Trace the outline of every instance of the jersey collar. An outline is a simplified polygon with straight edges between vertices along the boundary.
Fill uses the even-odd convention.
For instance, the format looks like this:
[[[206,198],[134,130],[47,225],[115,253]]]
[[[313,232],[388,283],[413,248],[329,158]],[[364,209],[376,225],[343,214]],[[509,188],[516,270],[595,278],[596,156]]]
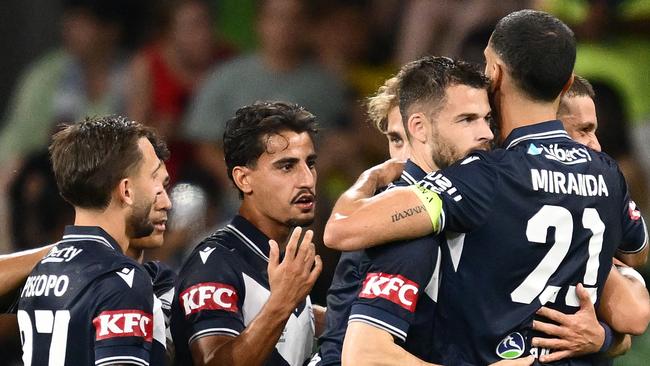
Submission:
[[[242,216],[236,215],[228,225],[226,225],[226,229],[232,233],[243,242],[243,244],[255,254],[268,262],[269,258],[268,257],[270,249],[268,243],[269,238]]]
[[[559,120],[553,120],[520,127],[513,130],[504,142],[503,147],[506,149],[510,149],[525,141],[531,140],[562,139],[571,139],[564,129],[562,122]]]
[[[401,175],[400,180],[402,180],[410,185],[414,184],[426,177],[427,173],[416,164],[412,160],[408,159],[405,164],[403,171]]]
[[[60,243],[79,241],[93,241],[115,250],[121,253],[122,249],[114,239],[100,227],[92,226],[81,226],[67,225],[64,230],[64,234]]]

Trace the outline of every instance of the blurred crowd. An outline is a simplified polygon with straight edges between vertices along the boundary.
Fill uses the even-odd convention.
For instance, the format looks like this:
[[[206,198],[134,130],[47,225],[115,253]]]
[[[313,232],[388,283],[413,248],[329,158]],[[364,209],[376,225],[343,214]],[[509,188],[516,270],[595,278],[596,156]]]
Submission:
[[[72,222],[72,208],[59,197],[46,153],[49,139],[61,123],[78,121],[89,115],[119,114],[155,127],[167,140],[173,154],[167,165],[172,181],[170,190],[173,206],[164,248],[147,254],[177,267],[186,252],[233,214],[239,198],[227,177],[220,144],[224,126],[237,108],[259,100],[283,100],[301,104],[317,116],[320,128],[318,147],[318,212],[314,229],[319,233],[335,199],[363,169],[388,157],[386,140],[367,121],[364,102],[402,64],[426,54],[444,55],[482,63],[482,51],[497,20],[514,9],[537,8],[555,13],[573,27],[580,42],[576,71],[595,86],[601,148],[619,161],[639,207],[650,213],[650,105],[644,98],[650,94],[650,0],[545,0],[462,0],[137,0],[30,0],[33,10],[57,8],[58,38],[57,44],[34,50],[30,44],[17,45],[39,55],[22,66],[6,101],[0,132],[0,253],[42,246],[59,238],[64,226]],[[314,300],[322,304],[339,254],[320,248],[325,268],[314,290]],[[39,17],[25,14],[15,22],[36,21]]]

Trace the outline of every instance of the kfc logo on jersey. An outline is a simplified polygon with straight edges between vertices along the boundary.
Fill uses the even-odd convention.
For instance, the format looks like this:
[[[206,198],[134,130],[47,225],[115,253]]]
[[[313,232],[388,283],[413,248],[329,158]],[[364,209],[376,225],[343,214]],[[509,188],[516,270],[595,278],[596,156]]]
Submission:
[[[629,216],[631,220],[636,221],[640,219],[641,218],[641,214],[636,205],[634,201],[629,201],[628,207],[629,205],[628,212]]]
[[[181,293],[179,298],[180,303],[184,310],[186,316],[203,310],[223,310],[231,312],[238,311],[237,303],[238,297],[236,290],[232,286],[225,284],[214,282],[209,283],[200,283],[190,287]]]
[[[411,312],[414,312],[418,297],[419,288],[418,284],[402,276],[382,273],[368,273],[362,287],[359,297],[371,299],[377,297],[386,299],[398,305]]]
[[[152,315],[139,310],[116,310],[112,311],[104,311],[92,320],[95,327],[97,341],[117,337],[138,337],[143,338],[148,342],[152,342],[153,332],[153,324]]]

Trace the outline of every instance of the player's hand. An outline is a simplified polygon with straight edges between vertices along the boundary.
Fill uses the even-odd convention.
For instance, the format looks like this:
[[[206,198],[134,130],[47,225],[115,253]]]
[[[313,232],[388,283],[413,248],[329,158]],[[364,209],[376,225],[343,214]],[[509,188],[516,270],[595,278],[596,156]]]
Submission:
[[[315,254],[315,247],[312,242],[313,231],[307,230],[301,243],[299,243],[302,228],[296,227],[292,233],[288,242],[283,260],[279,263],[279,246],[274,240],[269,240],[270,250],[268,273],[270,289],[270,296],[269,300],[285,311],[291,312],[304,300],[311,290],[322,269],[321,257]]]
[[[504,360],[489,365],[491,366],[527,366],[532,365],[535,359],[532,355],[522,358],[511,360]]]
[[[404,168],[405,161],[396,159],[390,159],[369,169],[370,174],[375,178],[376,185],[376,189],[387,186],[399,178]]]
[[[557,323],[557,325],[539,321],[533,321],[533,328],[556,338],[549,338],[533,337],[532,346],[551,349],[555,351],[547,355],[540,356],[540,362],[548,363],[570,357],[575,357],[599,351],[605,339],[605,331],[598,321],[595,310],[588,293],[580,283],[576,288],[576,293],[580,301],[580,308],[574,315],[568,315],[546,307],[542,307],[537,314]]]

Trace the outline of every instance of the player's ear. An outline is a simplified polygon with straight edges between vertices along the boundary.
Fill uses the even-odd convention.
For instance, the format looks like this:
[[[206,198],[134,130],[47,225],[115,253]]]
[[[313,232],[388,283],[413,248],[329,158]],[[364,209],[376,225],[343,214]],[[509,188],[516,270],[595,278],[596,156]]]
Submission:
[[[118,202],[121,202],[127,205],[132,205],[134,201],[134,194],[133,183],[127,178],[123,178],[125,179],[120,180],[114,194],[118,197]]]
[[[242,166],[235,166],[232,171],[233,180],[238,189],[242,191],[245,195],[252,192],[251,178],[251,174],[250,176],[251,171],[248,167]]]
[[[423,143],[426,142],[427,134],[427,120],[425,115],[421,112],[410,114],[407,123],[408,132],[411,137],[416,140]]]

